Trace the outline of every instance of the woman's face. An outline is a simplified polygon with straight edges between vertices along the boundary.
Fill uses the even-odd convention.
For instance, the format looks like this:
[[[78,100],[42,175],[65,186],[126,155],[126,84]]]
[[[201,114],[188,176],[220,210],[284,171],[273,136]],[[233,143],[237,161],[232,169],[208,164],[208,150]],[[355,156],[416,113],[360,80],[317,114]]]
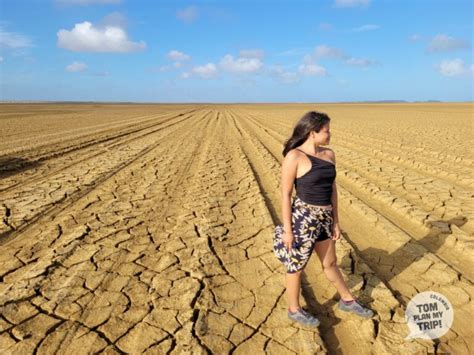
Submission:
[[[330,124],[328,123],[323,126],[322,127],[319,132],[313,131],[313,139],[315,144],[322,145],[328,145],[330,142]]]

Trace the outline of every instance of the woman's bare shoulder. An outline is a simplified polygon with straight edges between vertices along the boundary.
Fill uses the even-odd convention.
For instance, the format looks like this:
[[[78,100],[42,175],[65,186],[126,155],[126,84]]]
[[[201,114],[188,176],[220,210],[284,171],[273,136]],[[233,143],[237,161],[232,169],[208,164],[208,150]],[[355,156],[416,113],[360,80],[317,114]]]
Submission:
[[[335,153],[332,149],[324,147],[323,150],[324,154],[331,160],[332,160],[333,163],[335,163]]]
[[[296,148],[289,150],[286,156],[287,157],[289,157],[291,159],[297,159],[301,156],[302,152]]]
[[[288,151],[285,157],[284,156],[283,164],[287,166],[290,165],[297,166],[300,159],[300,154],[304,154],[295,148]]]

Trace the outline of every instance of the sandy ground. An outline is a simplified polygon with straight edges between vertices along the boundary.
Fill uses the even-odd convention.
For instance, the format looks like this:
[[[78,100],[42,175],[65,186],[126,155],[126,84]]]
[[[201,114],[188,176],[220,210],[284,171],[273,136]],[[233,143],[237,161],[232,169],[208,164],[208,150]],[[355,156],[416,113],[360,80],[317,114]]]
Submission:
[[[104,352],[109,353],[288,353],[449,353],[464,354],[474,353],[472,317],[474,238],[472,104],[216,105],[13,105],[0,105],[0,217],[0,349],[3,354]],[[315,254],[303,274],[302,304],[322,320],[317,331],[290,323],[286,316],[284,269],[272,252],[272,229],[281,222],[280,174],[282,145],[300,115],[315,108],[331,115],[331,148],[336,152],[340,223],[344,233],[337,245],[338,263],[352,291],[378,313],[369,320],[337,310],[338,295],[323,273]],[[439,340],[403,340],[409,333],[405,320],[405,307],[412,296],[427,289],[444,294],[455,308],[453,328]]]

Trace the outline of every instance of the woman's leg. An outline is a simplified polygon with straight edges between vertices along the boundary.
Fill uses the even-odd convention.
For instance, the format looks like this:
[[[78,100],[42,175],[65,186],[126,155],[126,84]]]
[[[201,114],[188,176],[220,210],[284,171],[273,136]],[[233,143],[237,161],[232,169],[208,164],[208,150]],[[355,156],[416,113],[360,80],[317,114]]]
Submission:
[[[286,273],[286,290],[289,307],[290,312],[295,312],[299,307],[300,309],[299,299],[301,284],[301,274],[302,270],[292,273]]]
[[[325,239],[327,240],[320,241],[316,243],[314,251],[316,252],[320,260],[323,269],[325,274],[328,279],[335,287],[340,295],[342,300],[347,301],[354,299],[346,284],[340,271],[337,264],[337,260],[335,252],[335,241],[330,239]]]

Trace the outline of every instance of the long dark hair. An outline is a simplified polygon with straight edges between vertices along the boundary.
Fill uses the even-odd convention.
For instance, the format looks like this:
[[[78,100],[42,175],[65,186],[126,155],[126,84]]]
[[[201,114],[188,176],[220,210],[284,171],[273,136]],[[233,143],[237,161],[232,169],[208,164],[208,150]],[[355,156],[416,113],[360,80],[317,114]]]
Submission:
[[[285,157],[290,150],[295,148],[299,146],[305,142],[309,135],[311,131],[319,132],[324,125],[330,121],[329,116],[325,113],[315,111],[308,112],[299,120],[294,128],[292,135],[284,144],[283,156]]]

